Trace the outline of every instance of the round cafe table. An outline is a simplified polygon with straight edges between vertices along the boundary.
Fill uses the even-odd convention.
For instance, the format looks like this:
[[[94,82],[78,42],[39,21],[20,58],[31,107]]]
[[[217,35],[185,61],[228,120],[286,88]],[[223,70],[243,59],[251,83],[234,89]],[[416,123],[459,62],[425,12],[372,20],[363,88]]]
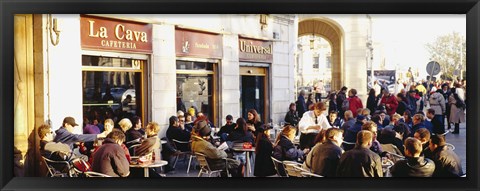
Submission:
[[[149,168],[153,168],[160,167],[164,166],[168,164],[168,162],[163,160],[157,160],[159,161],[154,161],[149,163],[135,164],[130,164],[129,166],[133,168],[144,168],[144,177],[149,177]]]

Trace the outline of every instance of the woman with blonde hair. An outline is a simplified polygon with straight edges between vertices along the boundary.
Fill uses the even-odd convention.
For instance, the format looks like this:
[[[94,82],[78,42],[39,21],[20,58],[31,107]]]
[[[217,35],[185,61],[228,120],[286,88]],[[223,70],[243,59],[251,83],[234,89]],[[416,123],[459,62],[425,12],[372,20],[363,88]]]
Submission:
[[[290,161],[296,161],[300,162],[303,161],[304,155],[308,153],[309,149],[308,148],[303,150],[298,149],[294,146],[293,141],[295,137],[296,130],[293,126],[289,125],[285,125],[280,134],[277,137],[275,144],[273,153],[273,157],[281,161],[287,160]]]
[[[140,156],[148,154],[154,152],[158,149],[160,149],[157,151],[161,151],[161,147],[160,140],[157,135],[160,129],[160,127],[158,123],[154,122],[151,122],[147,124],[145,134],[146,132],[147,138],[148,139],[143,140],[140,146],[138,146],[135,150],[135,154],[136,156]]]
[[[124,118],[118,122],[118,124],[123,132],[126,133],[132,126],[132,121],[131,123],[130,119],[126,118]]]

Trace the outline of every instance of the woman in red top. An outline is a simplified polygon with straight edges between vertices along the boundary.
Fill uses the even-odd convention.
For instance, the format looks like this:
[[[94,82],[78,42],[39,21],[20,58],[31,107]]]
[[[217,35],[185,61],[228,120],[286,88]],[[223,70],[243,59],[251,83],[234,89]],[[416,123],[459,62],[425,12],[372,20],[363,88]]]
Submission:
[[[396,98],[396,97],[391,94],[390,94],[388,89],[382,89],[383,96],[381,100],[381,104],[384,105],[387,111],[387,114],[392,118],[395,113],[399,104],[397,99]]]
[[[361,100],[355,95],[357,95],[357,91],[356,89],[352,89],[348,92],[349,98],[347,98],[349,102],[349,111],[350,109],[353,113],[354,117],[355,117],[359,114],[356,112],[359,108],[363,108],[363,105]]]

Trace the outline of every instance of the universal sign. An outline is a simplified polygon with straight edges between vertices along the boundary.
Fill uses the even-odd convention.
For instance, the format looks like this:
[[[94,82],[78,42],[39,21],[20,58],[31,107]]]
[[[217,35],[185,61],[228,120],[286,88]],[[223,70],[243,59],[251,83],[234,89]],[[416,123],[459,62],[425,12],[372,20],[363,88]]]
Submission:
[[[94,49],[111,50],[125,52],[137,52],[152,53],[152,25],[150,24],[104,18],[94,17],[82,15],[81,18],[81,41],[83,49]]]
[[[244,38],[239,38],[239,60],[242,61],[265,62],[270,63],[273,61],[273,43],[270,41],[257,40]]]

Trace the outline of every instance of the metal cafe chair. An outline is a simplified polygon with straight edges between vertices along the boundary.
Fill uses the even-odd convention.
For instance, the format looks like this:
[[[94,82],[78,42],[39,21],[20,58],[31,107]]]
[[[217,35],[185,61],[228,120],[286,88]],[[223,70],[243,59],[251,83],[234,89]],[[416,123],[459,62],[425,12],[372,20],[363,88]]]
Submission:
[[[287,177],[287,174],[286,174],[283,162],[273,157],[271,157],[272,161],[273,161],[274,167],[276,171],[278,176],[283,177]]]
[[[131,145],[128,149],[132,157],[133,156],[137,156],[136,152],[135,151],[136,147],[138,147],[142,144],[133,144],[135,145]]]
[[[73,177],[75,176],[69,161],[57,161],[51,160],[43,156],[42,157],[46,165],[48,170],[48,174],[50,174],[50,177]]]
[[[208,163],[207,158],[204,154],[196,152],[194,154],[196,157],[200,167],[200,171],[198,175],[198,177],[201,177],[203,173],[204,174],[208,175],[208,177],[211,177],[213,173],[214,174],[218,174],[218,176],[220,176],[222,171],[226,171],[228,176],[229,173],[228,172],[227,160],[225,158],[225,169],[213,170],[210,168]]]
[[[308,172],[301,172],[302,177],[324,177],[322,176],[314,173]]]
[[[189,172],[189,170],[192,163],[192,159],[196,157],[195,156],[191,151],[181,151],[178,149],[180,145],[186,145],[189,149],[191,148],[190,143],[191,145],[191,141],[181,141],[174,139],[172,139],[173,144],[174,148],[180,151],[176,156],[176,158],[173,166],[175,169],[175,167],[177,163],[178,159],[180,156],[189,157],[189,161],[187,169],[187,175]]]
[[[86,172],[85,173],[86,177],[111,177],[111,176],[104,174],[96,172],[90,171]]]
[[[302,168],[300,163],[295,162],[291,161],[283,161],[284,166],[286,173],[288,177],[302,177],[301,172],[310,172]]]

